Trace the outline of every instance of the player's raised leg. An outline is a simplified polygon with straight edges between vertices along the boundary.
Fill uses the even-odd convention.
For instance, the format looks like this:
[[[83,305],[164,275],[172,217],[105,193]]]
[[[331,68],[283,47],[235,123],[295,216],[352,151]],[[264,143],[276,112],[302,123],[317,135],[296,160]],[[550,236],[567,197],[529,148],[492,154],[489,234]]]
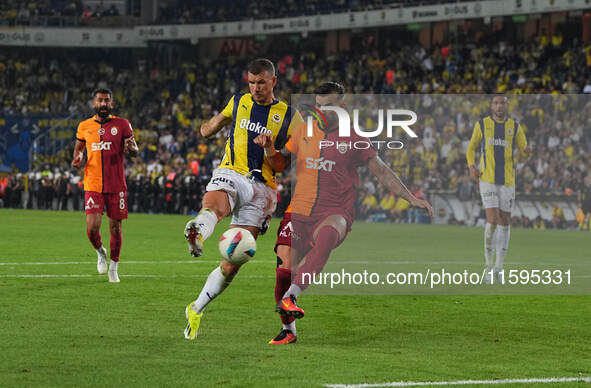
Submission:
[[[206,239],[210,237],[214,230],[217,223],[231,212],[232,206],[228,193],[222,190],[207,191],[203,198],[202,204],[202,208],[196,217],[188,222],[185,228],[185,237],[188,243],[191,256],[198,257],[203,254],[203,244]]]
[[[236,203],[237,192],[236,188],[238,184],[231,179],[240,179],[229,172],[216,170],[207,186],[207,191],[202,200],[202,209],[194,219],[188,222],[185,228],[185,237],[188,243],[191,256],[198,257],[203,254],[203,242],[210,237],[219,221],[231,213]],[[209,274],[205,284],[196,300],[188,305],[184,311],[188,322],[184,332],[185,338],[192,340],[197,337],[203,312],[206,306],[229,286],[238,271],[239,267],[222,260],[221,265],[217,267]],[[257,232],[252,234],[256,239]],[[241,182],[249,185],[249,182]]]

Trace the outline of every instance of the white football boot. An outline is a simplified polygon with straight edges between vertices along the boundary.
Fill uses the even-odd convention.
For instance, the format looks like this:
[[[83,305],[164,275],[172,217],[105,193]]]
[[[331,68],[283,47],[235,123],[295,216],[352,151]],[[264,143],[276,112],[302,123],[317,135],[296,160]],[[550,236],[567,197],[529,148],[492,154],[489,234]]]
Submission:
[[[112,283],[119,283],[120,281],[117,271],[118,262],[115,262],[111,260],[108,273],[109,282]]]
[[[97,270],[99,274],[103,274],[107,273],[107,250],[102,245],[97,251],[96,249],[97,255]]]

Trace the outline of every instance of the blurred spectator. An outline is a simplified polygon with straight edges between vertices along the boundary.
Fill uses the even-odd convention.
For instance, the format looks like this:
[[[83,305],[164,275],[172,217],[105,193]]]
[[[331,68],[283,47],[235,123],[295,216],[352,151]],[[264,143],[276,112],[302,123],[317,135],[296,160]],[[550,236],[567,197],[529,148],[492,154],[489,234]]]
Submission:
[[[359,216],[364,219],[368,219],[375,214],[378,210],[378,201],[375,195],[365,192],[367,191],[362,191],[360,198],[362,199],[360,209]]]
[[[582,208],[582,204],[579,202],[577,205],[577,211],[575,219],[576,217],[577,226],[579,230],[591,230],[589,220],[590,216],[589,218],[585,213]]]
[[[539,229],[541,230],[546,229],[546,225],[543,219],[539,216],[534,220],[533,224],[533,228],[535,229]]]
[[[555,229],[559,229],[563,228],[564,220],[564,213],[561,207],[555,202],[553,203],[552,212],[552,227]]]
[[[381,198],[379,205],[380,208],[388,218],[392,218],[392,213],[394,209],[396,201],[394,194],[390,192],[388,193],[385,192],[385,189],[382,189],[382,193]]]
[[[408,219],[408,212],[410,208],[410,203],[403,198],[402,197],[398,197],[394,208],[392,212],[394,221],[395,222],[397,223],[404,222]]]

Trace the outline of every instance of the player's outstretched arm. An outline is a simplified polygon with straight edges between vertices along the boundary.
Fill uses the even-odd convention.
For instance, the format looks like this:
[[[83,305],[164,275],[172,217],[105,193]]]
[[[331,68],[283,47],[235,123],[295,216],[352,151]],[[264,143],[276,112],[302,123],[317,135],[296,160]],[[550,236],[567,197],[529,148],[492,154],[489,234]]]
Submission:
[[[258,136],[254,139],[254,143],[264,148],[267,159],[272,169],[276,172],[281,172],[285,170],[290,164],[291,160],[291,154],[285,146],[281,151],[276,151],[271,135],[267,133],[263,133]]]
[[[73,154],[73,159],[71,163],[72,166],[77,168],[78,167],[79,167],[83,159],[83,155],[85,144],[84,142],[77,140],[76,141]]]
[[[403,198],[409,202],[411,206],[413,206],[426,209],[431,218],[433,215],[433,210],[430,204],[426,201],[415,197],[407,188],[394,171],[393,171],[383,162],[379,156],[377,156],[368,160],[368,167],[372,174],[377,177],[379,183],[386,187],[392,193]]]
[[[219,113],[211,119],[203,124],[200,129],[201,135],[207,138],[212,136],[216,134],[225,126],[232,122],[232,118],[228,117],[221,113]]]
[[[124,146],[124,151],[133,157],[137,156],[139,153],[139,149],[137,144],[133,136],[129,137],[130,138],[125,139]]]

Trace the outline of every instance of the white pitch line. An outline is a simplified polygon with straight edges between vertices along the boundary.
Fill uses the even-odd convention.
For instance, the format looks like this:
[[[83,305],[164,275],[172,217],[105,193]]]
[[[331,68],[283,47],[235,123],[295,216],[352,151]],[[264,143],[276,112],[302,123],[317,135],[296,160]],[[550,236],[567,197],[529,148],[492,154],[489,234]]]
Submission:
[[[99,277],[102,275],[94,274],[17,274],[15,275],[0,275],[0,278],[82,278]],[[162,275],[140,274],[129,274],[121,275],[118,276],[125,278],[205,278],[209,275],[206,274],[202,275]],[[244,275],[239,278],[274,278],[274,275]]]
[[[0,278],[71,278],[69,277],[77,278],[101,276],[97,274],[30,274],[0,274]],[[119,275],[120,277],[141,278],[203,278],[208,276],[207,274],[201,275],[161,275],[143,274],[139,275],[131,274],[124,275]],[[269,278],[274,277],[273,275],[246,275],[239,278]],[[586,275],[582,276],[576,276],[572,278],[591,278],[591,275]]]
[[[443,262],[439,261],[435,262],[398,261],[337,261],[333,264],[361,264],[366,265],[370,264],[403,265],[413,265],[420,264],[427,265],[476,264],[475,262]],[[67,262],[0,262],[0,266],[40,265],[95,265],[97,261],[71,261]],[[124,265],[131,264],[208,264],[212,262],[209,260],[179,260],[177,261],[169,260],[167,261],[122,261]],[[252,260],[248,263],[266,263],[275,262],[275,260]]]
[[[99,275],[83,274],[75,274],[61,275],[49,274],[45,274],[29,275],[26,274],[22,275],[0,275],[1,278],[68,278],[72,277],[81,278],[85,278],[94,276],[98,276]]]
[[[477,265],[481,264],[480,261],[430,261],[426,262],[416,261],[340,261],[337,259],[332,262],[334,264],[358,264],[367,265],[371,264],[400,265],[463,265],[461,264]],[[0,262],[0,266],[38,265],[85,265],[96,264],[96,261],[71,261],[69,262]],[[212,262],[211,260],[169,260],[165,261],[121,261],[125,264],[208,264]],[[513,262],[509,265],[534,265],[538,266],[543,265],[569,266],[582,265],[587,265],[583,263],[523,263]],[[252,260],[248,263],[266,263],[275,262],[275,260]]]
[[[75,261],[71,262],[6,262],[0,262],[0,266],[8,266],[31,265],[95,265],[97,261]],[[213,261],[199,260],[183,260],[181,261],[122,261],[125,265],[130,264],[211,264]],[[271,262],[271,261],[253,260],[248,263],[254,263]]]
[[[542,384],[553,383],[582,382],[591,383],[591,378],[587,377],[567,378],[553,377],[551,378],[540,378],[518,379],[486,380],[460,380],[456,381],[422,382],[415,382],[411,381],[405,382],[391,382],[371,384],[325,384],[324,387],[335,388],[367,388],[390,387],[402,387],[425,386],[465,385],[493,385],[516,384],[531,384],[540,383]]]

